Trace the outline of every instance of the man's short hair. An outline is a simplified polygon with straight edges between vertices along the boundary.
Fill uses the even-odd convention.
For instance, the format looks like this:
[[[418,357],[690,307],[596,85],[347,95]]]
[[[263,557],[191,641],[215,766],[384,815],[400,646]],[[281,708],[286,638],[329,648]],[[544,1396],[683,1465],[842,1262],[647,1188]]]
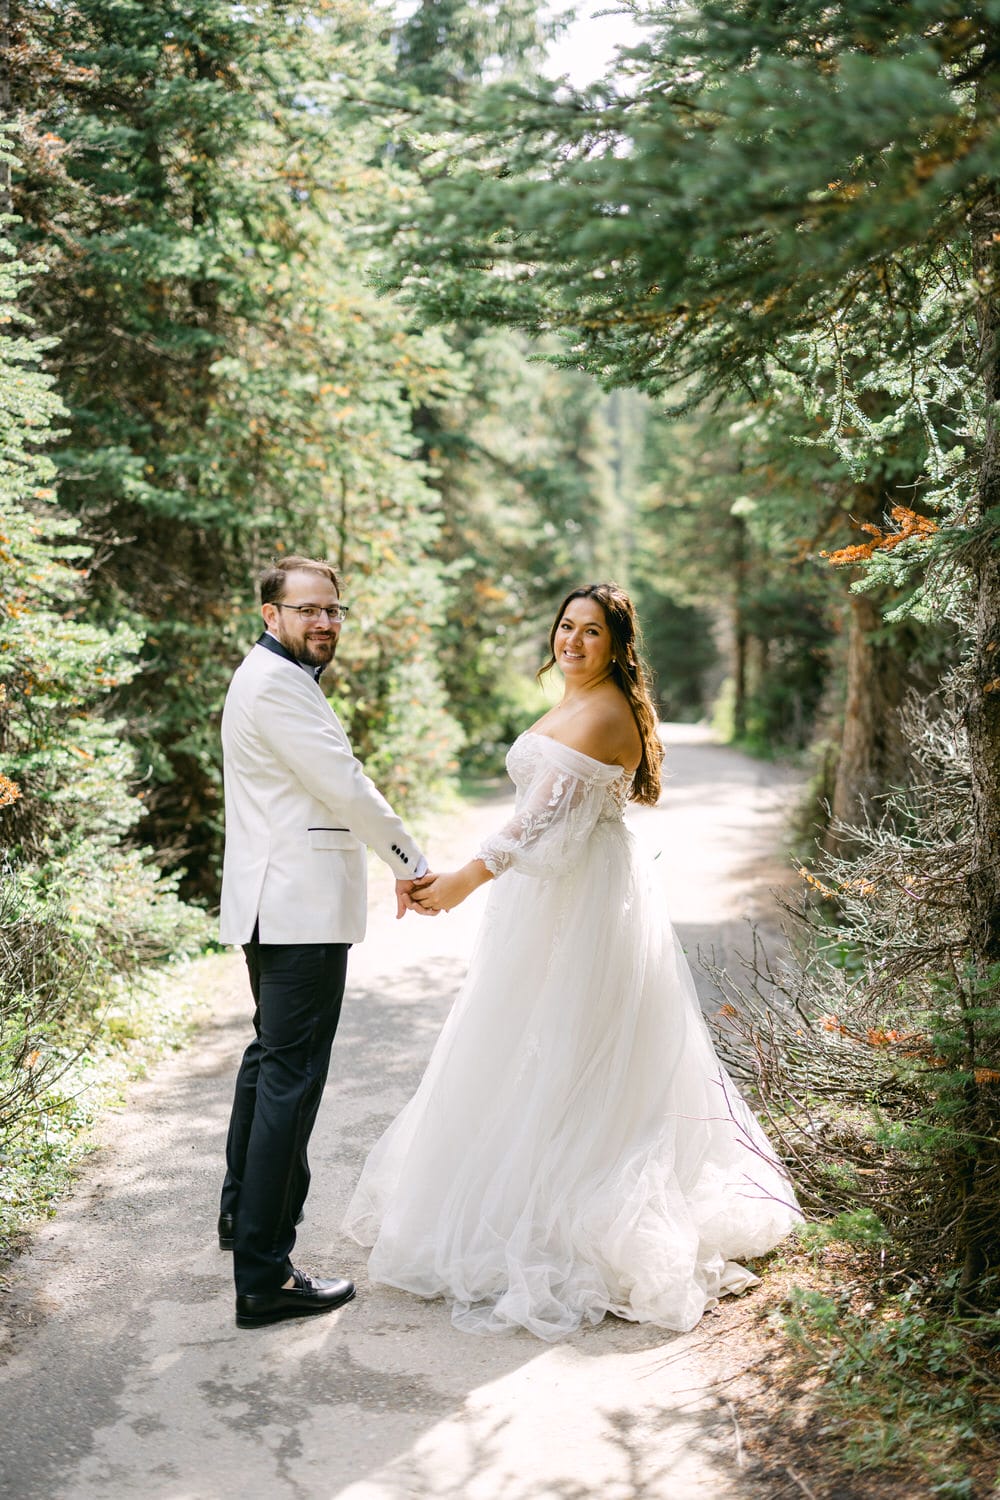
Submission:
[[[284,595],[287,575],[292,572],[299,571],[313,572],[332,583],[339,597],[341,586],[339,576],[334,566],[328,562],[297,555],[292,555],[274,561],[262,570],[258,579],[261,604],[280,602]]]

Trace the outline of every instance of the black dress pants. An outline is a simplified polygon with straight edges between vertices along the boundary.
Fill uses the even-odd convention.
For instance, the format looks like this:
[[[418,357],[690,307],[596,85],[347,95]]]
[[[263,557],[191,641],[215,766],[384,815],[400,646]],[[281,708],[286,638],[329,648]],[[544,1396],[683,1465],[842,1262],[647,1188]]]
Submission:
[[[276,1290],[291,1276],[295,1228],[310,1182],[307,1147],[326,1081],[332,1044],[339,1020],[346,976],[348,944],[261,944],[256,934],[244,948],[255,1006],[254,1039],[246,1049],[238,1073],[226,1149],[227,1168],[219,1211],[234,1215],[234,1275],[238,1294],[259,1294]]]

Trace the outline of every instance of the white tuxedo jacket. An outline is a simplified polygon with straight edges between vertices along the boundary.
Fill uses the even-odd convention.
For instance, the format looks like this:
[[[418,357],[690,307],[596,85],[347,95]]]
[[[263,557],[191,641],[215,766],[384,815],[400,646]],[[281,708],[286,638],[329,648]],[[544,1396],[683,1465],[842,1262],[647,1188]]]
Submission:
[[[262,943],[354,943],[363,940],[366,926],[366,844],[372,847],[398,878],[411,878],[423,864],[421,852],[353,754],[346,733],[311,673],[293,660],[273,637],[263,637],[239,666],[229,687],[222,718],[226,832],[219,936],[224,943],[246,944],[258,923]]]

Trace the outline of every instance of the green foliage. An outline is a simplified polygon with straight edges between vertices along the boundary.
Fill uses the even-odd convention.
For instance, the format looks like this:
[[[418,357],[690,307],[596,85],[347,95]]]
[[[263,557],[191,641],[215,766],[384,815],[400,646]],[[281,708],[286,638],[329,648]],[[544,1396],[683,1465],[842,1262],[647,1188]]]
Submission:
[[[386,795],[401,805],[416,810],[430,806],[457,767],[457,756],[462,740],[434,660],[435,627],[440,626],[445,606],[445,591],[440,578],[429,564],[418,570],[409,560],[382,557],[380,565],[357,568],[351,592],[351,622],[342,635],[338,658],[344,665],[345,686],[333,695],[334,704],[367,771]]]
[[[18,304],[29,273],[6,239],[0,243],[0,318],[16,330],[0,356],[0,409],[3,413],[0,478],[0,803],[5,862],[0,872],[0,1137],[5,1142],[47,1107],[53,1089],[99,1026],[99,1006],[110,985],[149,961],[197,944],[203,934],[200,920],[181,906],[150,852],[128,841],[143,812],[132,752],[122,738],[122,722],[107,711],[110,698],[135,673],[139,636],[125,625],[105,630],[83,619],[90,549],[79,537],[77,524],[56,510],[53,465],[40,448],[65,413],[40,362],[48,344],[32,336],[31,323]]]
[[[441,530],[437,552],[444,566],[450,598],[437,646],[447,692],[467,738],[466,764],[492,765],[524,724],[520,709],[526,686],[545,659],[547,633],[555,608],[571,587],[591,579],[621,575],[624,568],[625,529],[615,468],[618,438],[612,413],[592,382],[531,360],[524,340],[505,334],[453,331],[450,336],[462,371],[462,389],[420,406],[415,427],[430,466],[430,481],[439,496]]]
[[[551,613],[570,587],[594,578],[623,577],[628,570],[624,503],[627,417],[601,397],[593,381],[539,362],[540,349],[522,338],[462,320],[443,329],[456,378],[451,386],[428,394],[413,410],[413,429],[438,499],[441,529],[437,550],[451,595],[437,644],[446,690],[465,735],[464,765],[496,771],[511,739],[530,721],[523,700],[535,701],[528,685],[545,656],[544,641]],[[487,77],[526,77],[553,22],[542,23],[534,4],[469,4],[464,0],[423,0],[398,29],[392,71],[382,82],[387,94],[377,113],[389,137],[404,99],[407,118],[445,97],[463,105]],[[404,135],[393,140],[394,155],[410,169],[420,164],[420,143]],[[407,202],[414,200],[417,185],[408,181]]]
[[[256,567],[283,549],[333,555],[369,633],[356,650],[362,675],[351,724],[365,748],[379,750],[389,792],[445,775],[458,737],[443,708],[431,631],[444,604],[428,566],[439,525],[410,429],[411,405],[447,387],[454,378],[441,340],[409,330],[399,311],[367,291],[363,230],[402,189],[392,168],[372,165],[377,135],[339,110],[347,82],[360,87],[384,58],[380,18],[364,4],[298,7],[267,5],[245,12],[208,0],[179,16],[174,5],[86,0],[71,12],[27,11],[18,18],[25,45],[63,58],[63,72],[19,73],[16,104],[33,117],[32,153],[14,182],[23,251],[49,265],[33,306],[40,326],[61,336],[50,358],[68,409],[68,435],[60,453],[61,499],[100,546],[88,593],[88,616],[105,628],[125,619],[143,635],[142,670],[119,692],[122,709],[148,781],[149,825],[163,857],[185,870],[185,890],[215,897],[222,815],[217,716],[232,667],[258,632],[251,601]],[[400,714],[381,712],[405,682],[441,709],[417,756]],[[422,616],[421,630],[396,620],[401,601]]]
[[[544,35],[554,30],[556,22],[542,23],[534,0],[508,0],[504,3],[471,3],[467,0],[421,0],[399,26],[395,38],[395,65],[389,76],[394,84],[410,85],[418,98],[461,98],[486,75],[516,75],[528,62],[540,60]]]
[[[645,545],[638,594],[652,623],[646,635],[654,643],[674,616],[693,682],[687,690],[688,702],[722,651],[730,669],[725,691],[728,735],[761,750],[801,749],[810,739],[831,670],[839,589],[825,564],[818,566],[804,543],[816,486],[830,481],[831,461],[824,455],[804,454],[788,437],[795,413],[775,399],[747,415],[732,407],[671,422],[657,414],[648,424],[640,511]],[[656,662],[661,684],[676,681],[677,663]],[[831,509],[838,519],[843,515],[833,493]]]
[[[117,702],[145,779],[148,834],[189,895],[216,897],[222,817],[217,715],[231,670],[259,629],[250,597],[255,569],[283,549],[332,556],[354,608],[330,682],[358,749],[391,797],[413,806],[452,773],[461,742],[481,762],[520,717],[514,699],[539,663],[547,613],[571,584],[628,570],[615,419],[590,381],[533,362],[525,341],[471,327],[424,333],[401,306],[369,289],[381,266],[369,230],[414,198],[413,149],[386,150],[384,111],[370,103],[388,77],[397,104],[430,94],[461,98],[483,72],[513,76],[537,53],[541,34],[532,8],[422,4],[387,48],[383,16],[366,4],[257,7],[248,13],[208,0],[179,15],[171,4],[85,0],[75,9],[19,8],[11,25],[18,59],[12,102],[30,126],[13,186],[21,254],[47,266],[30,304],[41,329],[60,338],[48,356],[67,410],[59,499],[95,549],[82,610],[98,629],[137,631],[142,669],[117,685]]]
[[[894,777],[904,748],[893,743],[892,722],[911,674],[912,630],[879,642],[877,669],[863,669],[870,616],[836,604],[824,584],[805,584],[818,603],[799,642],[794,627],[802,597],[791,589],[781,611],[792,628],[787,646],[768,639],[780,591],[773,587],[760,634],[754,632],[753,548],[771,542],[770,562],[800,573],[811,552],[843,549],[852,517],[881,539],[847,560],[869,570],[844,575],[841,586],[877,587],[879,609],[889,623],[915,613],[930,628],[963,590],[954,561],[993,539],[994,522],[967,503],[979,462],[986,374],[975,345],[994,322],[997,68],[995,4],[945,14],[926,0],[858,8],[804,0],[778,5],[657,6],[642,15],[650,40],[631,54],[625,83],[610,81],[579,94],[541,80],[493,86],[424,110],[422,145],[423,208],[393,222],[397,285],[426,312],[441,318],[477,318],[563,339],[559,363],[589,370],[603,382],[670,396],[683,413],[726,401],[729,421],[753,425],[734,446],[751,449],[749,485],[740,473],[724,513],[747,491],[761,517],[741,558],[728,545],[721,511],[704,518],[705,561],[719,559],[733,645],[733,719],[738,736],[806,738],[830,669],[822,641],[843,617],[852,693],[873,682],[873,700],[853,713],[851,750],[843,758],[834,802],[855,812],[871,802],[870,781]],[[701,484],[680,502],[701,509],[709,497]],[[702,420],[694,455],[712,463]],[[944,512],[945,526],[922,525],[928,508]],[[925,589],[920,576],[928,560],[940,563]]]
[[[926,1308],[911,1291],[894,1296],[877,1306],[856,1307],[848,1290],[839,1295],[794,1289],[789,1312],[781,1318],[783,1330],[822,1381],[822,1436],[835,1442],[845,1464],[861,1471],[890,1468],[902,1461],[926,1473],[937,1495],[959,1498],[976,1494],[969,1463],[992,1449],[1000,1426],[1000,1391],[993,1371],[990,1345],[1000,1330],[994,1317],[972,1327],[945,1320]]]
[[[644,647],[654,675],[654,688],[660,714],[664,720],[685,721],[700,719],[706,708],[709,677],[718,660],[718,650],[713,634],[712,619],[707,609],[675,602],[666,579],[642,580],[633,586],[633,595],[643,627]]]
[[[816,1255],[830,1245],[847,1244],[853,1248],[866,1249],[877,1248],[887,1243],[889,1239],[885,1226],[871,1208],[843,1212],[823,1221],[803,1224],[797,1232],[798,1239],[804,1248]]]
[[[539,79],[531,88],[497,83],[461,109],[445,104],[425,122],[432,131],[425,161],[429,208],[416,233],[412,214],[396,233],[407,284],[432,309],[566,331],[574,358],[608,379],[664,391],[682,374],[733,391],[774,352],[776,336],[814,328],[850,305],[860,290],[887,288],[907,306],[906,271],[895,259],[913,247],[943,248],[962,238],[967,213],[989,195],[1000,157],[993,130],[996,81],[989,41],[998,17],[993,0],[944,15],[932,0],[866,7],[797,0],[781,5],[705,3],[685,11],[666,4],[644,12],[649,42],[633,50],[628,89],[602,85],[578,95]]]

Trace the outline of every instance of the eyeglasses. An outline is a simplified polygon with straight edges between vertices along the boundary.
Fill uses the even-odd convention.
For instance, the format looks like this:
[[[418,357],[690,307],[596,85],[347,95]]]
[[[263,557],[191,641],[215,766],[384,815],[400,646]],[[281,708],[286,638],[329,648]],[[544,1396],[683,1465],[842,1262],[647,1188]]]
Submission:
[[[279,609],[289,609],[298,613],[305,624],[317,621],[325,614],[328,618],[330,623],[340,623],[344,621],[351,607],[342,603],[329,608],[312,605],[297,606],[273,601]]]

